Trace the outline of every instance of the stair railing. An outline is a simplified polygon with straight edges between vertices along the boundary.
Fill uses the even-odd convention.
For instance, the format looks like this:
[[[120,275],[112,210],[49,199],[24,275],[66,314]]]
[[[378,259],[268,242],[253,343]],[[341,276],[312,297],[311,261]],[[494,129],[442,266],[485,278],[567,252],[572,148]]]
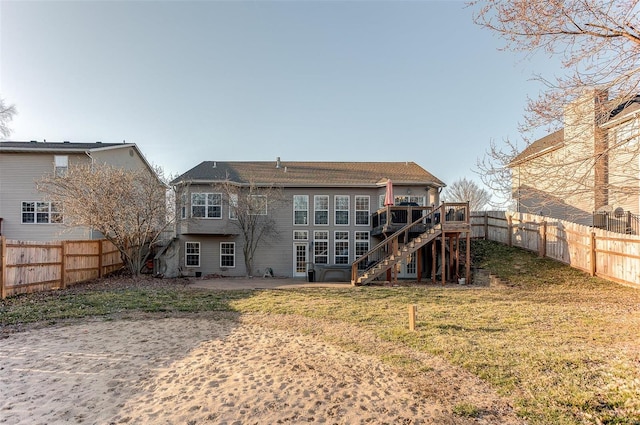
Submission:
[[[399,244],[405,244],[409,242],[411,233],[423,233],[432,228],[440,224],[440,217],[444,217],[444,204],[403,227],[387,238],[382,241],[352,263],[352,267],[351,280],[354,285],[358,278],[374,268],[378,264],[383,261],[391,255],[400,255]]]

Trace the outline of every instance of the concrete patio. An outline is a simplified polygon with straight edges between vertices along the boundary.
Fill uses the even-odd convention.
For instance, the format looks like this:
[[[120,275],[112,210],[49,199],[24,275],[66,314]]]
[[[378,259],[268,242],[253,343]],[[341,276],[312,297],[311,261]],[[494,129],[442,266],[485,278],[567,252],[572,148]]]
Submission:
[[[191,278],[189,286],[195,288],[223,290],[256,289],[280,289],[303,288],[354,288],[349,282],[308,282],[304,279],[284,278],[271,278],[255,277],[251,278],[239,277],[217,277],[215,278]]]

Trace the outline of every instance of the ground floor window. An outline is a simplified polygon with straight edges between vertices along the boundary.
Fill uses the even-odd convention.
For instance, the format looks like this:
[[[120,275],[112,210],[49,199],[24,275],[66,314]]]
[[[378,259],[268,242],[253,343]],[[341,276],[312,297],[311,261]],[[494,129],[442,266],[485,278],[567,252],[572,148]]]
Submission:
[[[187,267],[200,267],[200,242],[185,242],[185,252],[186,254],[185,263]]]
[[[368,231],[355,231],[355,257],[359,258],[364,255],[369,251],[370,247],[370,239]],[[363,268],[367,265],[364,263],[359,263],[359,268]]]
[[[327,231],[314,231],[314,263],[319,264],[328,264],[328,254],[329,232]]]
[[[349,231],[335,231],[335,249],[334,256],[335,264],[349,264]]]
[[[235,267],[235,242],[220,242],[220,267]]]

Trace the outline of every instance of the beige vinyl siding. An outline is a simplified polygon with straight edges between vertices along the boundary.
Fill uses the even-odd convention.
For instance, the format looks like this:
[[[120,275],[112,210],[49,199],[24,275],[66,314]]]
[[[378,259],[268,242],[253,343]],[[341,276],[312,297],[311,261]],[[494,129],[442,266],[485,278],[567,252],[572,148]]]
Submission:
[[[609,204],[612,209],[620,207],[635,214],[640,213],[639,208],[640,174],[639,138],[640,124],[638,119],[634,118],[619,125],[609,130],[609,138],[612,148],[609,154],[609,163],[608,174],[610,187],[609,192]]]
[[[512,172],[513,196],[523,212],[541,214],[565,220],[582,222],[586,217],[590,217],[594,209],[594,198],[593,175],[591,164],[584,159],[591,157],[585,144],[572,144],[569,148],[563,147],[547,154],[530,160],[513,167]]]
[[[103,150],[100,149],[91,151],[91,156],[95,162],[109,164],[115,167],[132,170],[137,169],[146,168],[146,165],[144,161],[138,154],[135,148],[131,146],[124,146],[121,148],[115,148],[111,147]]]
[[[54,172],[54,153],[1,153],[0,158],[0,217],[2,217],[2,234],[11,239],[33,241],[72,239],[90,239],[90,233],[88,229],[80,228],[69,229],[62,224],[22,224],[22,201],[44,201],[44,195],[36,190],[35,184],[42,176]],[[86,155],[69,154],[69,165],[80,163],[87,163],[89,159]]]

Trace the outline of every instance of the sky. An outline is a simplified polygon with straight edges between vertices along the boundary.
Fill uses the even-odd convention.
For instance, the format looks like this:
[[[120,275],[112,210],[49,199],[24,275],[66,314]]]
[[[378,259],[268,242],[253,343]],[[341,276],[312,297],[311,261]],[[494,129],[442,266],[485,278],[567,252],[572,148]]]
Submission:
[[[548,57],[524,58],[500,49],[504,44],[497,36],[473,23],[472,10],[460,1],[324,1],[152,1],[0,1],[0,96],[19,111],[10,125],[13,131],[10,140],[136,143],[150,163],[161,166],[168,175],[182,174],[203,161],[318,161],[414,161],[449,185],[464,176],[479,181],[473,170],[491,141],[520,140],[517,126],[523,119],[527,96],[535,97],[542,88],[531,76],[558,72]]]

